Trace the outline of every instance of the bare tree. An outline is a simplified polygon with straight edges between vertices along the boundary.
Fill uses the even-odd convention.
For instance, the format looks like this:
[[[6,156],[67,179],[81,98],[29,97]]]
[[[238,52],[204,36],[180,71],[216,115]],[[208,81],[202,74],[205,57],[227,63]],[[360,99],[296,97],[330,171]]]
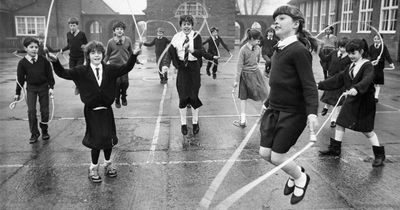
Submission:
[[[266,2],[264,1],[266,0],[250,0],[252,1],[246,0],[236,0],[236,4],[240,12],[244,15],[258,15],[261,9]]]

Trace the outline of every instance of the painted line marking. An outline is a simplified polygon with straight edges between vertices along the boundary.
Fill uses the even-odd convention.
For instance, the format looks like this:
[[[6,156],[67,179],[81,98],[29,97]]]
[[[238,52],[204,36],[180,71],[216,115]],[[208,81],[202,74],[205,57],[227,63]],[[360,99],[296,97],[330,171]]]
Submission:
[[[258,119],[249,132],[235,151],[214,179],[206,192],[201,200],[199,204],[200,205],[200,209],[205,208],[203,209],[208,209],[210,205],[212,200],[216,193],[219,187],[223,181],[227,174],[234,164],[242,151],[252,135],[255,129],[258,125],[261,119],[262,118],[258,118]]]
[[[160,129],[161,119],[162,118],[164,102],[167,90],[168,85],[164,83],[164,87],[161,100],[159,106],[159,110],[155,128],[149,154],[147,162],[153,162],[154,160],[154,154],[158,141]]]

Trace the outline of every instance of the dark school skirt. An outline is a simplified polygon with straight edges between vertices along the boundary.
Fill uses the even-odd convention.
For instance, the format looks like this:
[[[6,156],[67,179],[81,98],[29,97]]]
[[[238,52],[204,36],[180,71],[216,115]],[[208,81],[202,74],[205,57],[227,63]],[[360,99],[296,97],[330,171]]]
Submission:
[[[380,62],[375,66],[374,67],[374,81],[373,79],[374,84],[383,85],[384,85],[384,73],[383,68],[384,70],[384,63],[383,66]]]
[[[266,82],[264,78],[259,70],[254,70],[256,71],[242,71],[241,73],[239,85],[239,92],[238,96],[240,100],[244,100],[251,99],[255,101],[263,101],[267,98],[268,94],[267,86]]]
[[[265,112],[261,120],[260,128],[261,136],[260,146],[263,147],[269,148],[273,151],[280,154],[287,153],[293,145],[294,145],[306,126],[307,120],[306,114],[298,113],[291,113],[274,110],[269,108]]]
[[[118,139],[116,133],[116,129],[113,112],[111,107],[107,107],[106,109],[92,110],[94,109],[86,106],[84,108],[84,114],[86,125],[86,130],[85,135],[81,143],[88,148],[100,150],[101,149],[109,149],[118,143]]]

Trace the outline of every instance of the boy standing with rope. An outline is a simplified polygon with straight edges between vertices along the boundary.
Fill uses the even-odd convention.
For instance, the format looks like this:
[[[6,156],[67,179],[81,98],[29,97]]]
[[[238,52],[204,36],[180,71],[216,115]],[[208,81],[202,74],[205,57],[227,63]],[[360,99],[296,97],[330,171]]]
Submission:
[[[37,98],[39,98],[41,117],[42,122],[48,122],[49,118],[49,94],[52,95],[55,82],[50,64],[44,57],[38,55],[39,41],[36,39],[29,37],[24,40],[24,46],[27,53],[18,63],[17,72],[17,78],[16,93],[14,97],[15,101],[19,100],[21,92],[25,82],[27,83],[26,97],[28,109],[28,118],[31,135],[28,143],[36,143],[40,135],[36,113],[36,108]],[[45,123],[40,123],[40,127],[42,131],[42,140],[47,140],[51,137],[48,133],[48,125]]]

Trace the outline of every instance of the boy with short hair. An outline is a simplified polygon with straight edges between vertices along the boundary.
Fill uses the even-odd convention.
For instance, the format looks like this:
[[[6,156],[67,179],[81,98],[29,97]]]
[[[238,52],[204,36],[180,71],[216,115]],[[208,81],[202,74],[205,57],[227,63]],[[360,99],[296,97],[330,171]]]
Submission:
[[[155,45],[156,62],[158,63],[159,60],[162,53],[170,42],[170,41],[168,38],[164,37],[165,30],[161,27],[157,29],[157,37],[153,39],[154,40],[149,43],[143,43],[144,46],[149,47]],[[168,81],[168,77],[167,72],[163,72],[162,68],[162,65],[158,66],[159,70],[160,83],[165,85]],[[169,64],[165,65],[169,67]]]
[[[44,43],[45,36],[43,32],[39,32],[36,38],[38,40],[39,44],[38,53],[36,53],[40,56],[46,56],[46,53],[49,52],[55,53],[59,52],[59,49],[55,49],[51,48],[47,43],[45,47],[44,45],[43,47]],[[23,53],[27,53],[25,49],[14,50],[13,54]]]
[[[70,30],[67,34],[67,46],[62,49],[61,52],[66,50],[70,50],[69,57],[69,68],[72,68],[78,65],[82,65],[84,62],[84,54],[83,49],[88,42],[86,36],[84,32],[79,30],[78,25],[79,27],[79,21],[77,18],[73,17],[68,19],[68,23]],[[79,94],[79,90],[75,87],[75,94],[77,95]]]
[[[108,41],[104,61],[105,63],[109,62],[111,64],[115,64],[119,65],[123,64],[127,62],[131,53],[132,55],[132,42],[130,38],[124,35],[124,32],[127,26],[123,22],[119,21],[113,25],[113,31],[115,36]],[[128,74],[125,74],[117,78],[116,93],[115,104],[116,108],[121,108],[121,104],[120,99],[123,106],[127,106],[127,100],[126,98],[127,94],[127,90],[129,86],[129,79]]]
[[[203,45],[208,44],[208,47],[207,52],[214,56],[220,56],[219,53],[218,48],[220,44],[224,47],[227,52],[230,53],[230,52],[227,46],[219,35],[219,29],[215,27],[213,27],[210,29],[211,35],[208,39],[203,42]],[[209,60],[206,69],[206,71],[208,76],[211,76],[210,70],[211,66],[213,66],[212,69],[213,79],[216,79],[216,74],[218,66],[218,59],[213,59],[212,62],[210,61]]]
[[[24,44],[27,54],[19,61],[17,69],[17,78],[16,93],[13,100],[19,100],[21,91],[21,87],[23,87],[25,82],[27,83],[26,97],[28,109],[28,118],[31,137],[29,141],[30,144],[37,142],[40,133],[38,129],[38,123],[36,113],[36,108],[37,98],[39,98],[41,117],[42,122],[48,122],[49,118],[49,94],[52,95],[55,83],[50,64],[43,56],[38,55],[39,42],[36,38],[29,37],[24,40]],[[42,140],[48,140],[50,137],[48,133],[48,125],[44,123],[40,123],[40,127],[42,131]]]

